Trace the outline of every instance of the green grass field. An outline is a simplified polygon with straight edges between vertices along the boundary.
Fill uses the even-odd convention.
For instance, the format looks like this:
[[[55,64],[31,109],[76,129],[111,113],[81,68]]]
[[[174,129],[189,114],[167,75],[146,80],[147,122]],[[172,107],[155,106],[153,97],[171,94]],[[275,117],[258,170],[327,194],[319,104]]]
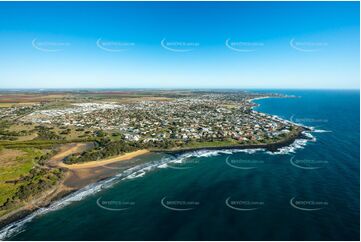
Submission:
[[[239,145],[240,143],[235,140],[228,140],[226,141],[217,141],[199,142],[191,142],[186,144],[181,148],[195,148],[212,147],[223,147],[228,146]]]
[[[21,181],[15,184],[13,183],[6,183],[6,181],[14,181],[19,179],[23,176],[28,175],[31,169],[35,166],[36,162],[36,158],[44,154],[44,152],[38,149],[33,149],[27,148],[18,150],[2,149],[0,152],[0,206],[5,202],[7,198],[11,197],[16,191],[16,190],[22,183]]]

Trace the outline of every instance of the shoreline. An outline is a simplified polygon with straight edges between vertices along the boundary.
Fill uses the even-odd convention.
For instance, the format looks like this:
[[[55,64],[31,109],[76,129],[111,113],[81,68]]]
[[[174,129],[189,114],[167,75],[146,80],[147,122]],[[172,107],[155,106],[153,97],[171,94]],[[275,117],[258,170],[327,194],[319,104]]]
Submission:
[[[100,172],[99,177],[95,177],[95,174],[88,171],[103,167],[118,162],[123,162],[128,161],[142,155],[150,153],[151,151],[145,149],[123,154],[110,158],[97,161],[91,161],[83,163],[67,165],[62,162],[62,159],[71,154],[79,151],[79,150],[90,144],[82,143],[78,143],[74,144],[65,144],[65,150],[63,146],[58,153],[48,160],[48,165],[54,167],[58,167],[65,170],[63,179],[58,182],[53,188],[40,194],[35,198],[29,201],[24,205],[4,215],[0,219],[0,230],[11,224],[25,218],[39,209],[48,207],[53,203],[87,186],[108,178],[113,177],[118,170],[114,170],[108,174]],[[81,183],[76,186],[72,186],[66,183]]]
[[[146,149],[141,149],[143,150],[139,150],[132,152],[130,152],[113,157],[105,159],[94,161],[83,162],[83,163],[66,164],[62,162],[61,162],[57,165],[62,168],[66,168],[72,170],[83,169],[94,168],[110,164],[117,162],[123,161],[135,158],[135,157],[149,153],[150,153],[150,150]]]
[[[14,210],[2,216],[0,220],[0,230],[12,223],[22,219],[30,215],[36,211],[41,208],[47,207],[54,202],[76,191],[78,189],[72,189],[64,185],[64,181],[66,180],[70,173],[66,172],[63,179],[58,182],[54,187],[49,190],[45,191],[40,194],[35,198],[31,200],[25,205]]]
[[[116,173],[107,175],[107,174],[97,179],[91,179],[94,174],[88,171],[91,170],[104,167],[107,165],[119,162],[129,161],[139,156],[154,153],[161,153],[174,155],[189,152],[203,150],[216,150],[239,149],[255,149],[262,148],[271,151],[275,151],[280,148],[288,146],[298,139],[307,138],[302,133],[309,130],[301,127],[297,134],[277,142],[269,144],[260,144],[238,145],[226,146],[190,148],[182,148],[171,150],[172,149],[164,150],[148,150],[144,149],[124,154],[114,157],[97,161],[92,161],[83,163],[67,165],[60,161],[56,165],[62,169],[66,169],[64,178],[50,191],[45,192],[36,199],[27,203],[32,204],[37,203],[40,205],[30,206],[23,206],[11,212],[0,219],[0,229],[2,229],[9,225],[26,217],[42,207],[48,207],[53,203],[83,188],[88,185],[94,184],[108,178],[113,177]],[[74,173],[78,182],[84,179],[85,183],[76,187],[71,187],[66,184]],[[62,157],[61,154],[63,152],[68,154],[68,151],[62,151],[53,157]],[[73,144],[69,149],[73,149],[75,151]],[[85,175],[81,173],[85,171]],[[112,171],[117,172],[117,169]]]
[[[119,155],[114,157],[109,158],[96,161],[91,161],[82,163],[68,164],[63,163],[63,159],[74,152],[76,152],[80,149],[85,149],[89,143],[75,143],[65,144],[58,153],[48,160],[48,166],[55,166],[65,170],[65,176],[54,188],[41,194],[35,199],[27,203],[30,204],[39,203],[39,205],[31,206],[27,205],[16,209],[0,218],[0,228],[1,230],[13,223],[25,218],[41,208],[50,206],[53,203],[73,193],[86,186],[114,176],[114,175],[121,170],[113,170],[113,174],[107,174],[103,171],[103,176],[95,177],[93,172],[90,171],[103,168],[107,165],[119,162],[124,162],[129,161],[139,156],[153,153],[178,154],[195,151],[204,150],[215,150],[238,149],[257,149],[262,148],[273,152],[280,148],[288,146],[298,139],[308,139],[303,133],[305,131],[312,131],[311,128],[297,124],[287,120],[282,120],[299,126],[297,133],[283,140],[267,144],[251,144],[237,145],[215,146],[208,146],[193,148],[159,149],[144,149]],[[72,183],[78,183],[78,186],[72,187],[66,184],[71,179],[78,180]],[[266,96],[247,100],[251,102],[255,100],[270,98],[269,96]],[[68,149],[63,150],[63,147],[68,147]],[[75,179],[73,176],[75,173]]]
[[[251,102],[252,102],[257,105],[259,104],[253,102],[253,101],[258,100],[266,99],[271,98],[273,98],[272,96],[261,96],[263,97],[258,97],[249,99],[246,101]],[[277,97],[274,97],[274,99],[275,98]]]
[[[297,133],[297,134],[287,138],[287,139],[267,144],[250,144],[238,145],[216,146],[207,146],[196,148],[188,148],[164,149],[154,150],[154,152],[160,152],[170,154],[176,154],[195,151],[204,150],[216,150],[237,149],[257,149],[262,148],[272,152],[276,151],[280,148],[285,147],[293,143],[295,140],[305,138],[303,139],[307,139],[307,137],[302,133],[305,131],[312,131],[307,128],[303,127],[300,127],[300,129]]]

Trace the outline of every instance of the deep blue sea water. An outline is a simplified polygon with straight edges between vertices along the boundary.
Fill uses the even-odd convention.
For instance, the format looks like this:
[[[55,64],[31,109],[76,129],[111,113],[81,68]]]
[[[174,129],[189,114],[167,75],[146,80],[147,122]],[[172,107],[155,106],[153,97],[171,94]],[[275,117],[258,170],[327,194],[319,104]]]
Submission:
[[[103,183],[103,187],[94,187],[88,190],[91,194],[81,199],[77,196],[65,207],[42,213],[10,231],[7,238],[13,240],[359,240],[360,154],[360,111],[359,91],[323,91],[275,90],[274,92],[298,96],[300,98],[277,98],[257,100],[260,105],[256,110],[268,113],[309,126],[315,127],[316,132],[309,133],[316,139],[306,143],[301,141],[294,145],[277,153],[270,154],[264,151],[226,151],[222,152],[206,151],[193,153],[174,158],[164,155],[152,155],[146,158],[155,163],[171,160],[176,162],[160,165],[155,169],[143,170],[120,182],[110,181]]]

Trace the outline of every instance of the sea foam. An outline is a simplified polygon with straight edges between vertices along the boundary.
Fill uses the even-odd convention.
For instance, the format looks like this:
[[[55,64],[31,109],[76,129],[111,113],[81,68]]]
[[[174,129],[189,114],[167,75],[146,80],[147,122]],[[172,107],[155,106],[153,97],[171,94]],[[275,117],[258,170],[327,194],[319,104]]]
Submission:
[[[240,153],[253,154],[257,152],[265,152],[272,155],[294,153],[296,149],[299,149],[304,147],[308,141],[315,141],[315,138],[308,132],[304,132],[304,135],[309,139],[297,139],[289,146],[282,148],[275,152],[269,152],[262,148],[248,149],[201,150],[189,152],[163,158],[143,164],[141,164],[125,170],[115,176],[87,186],[51,204],[47,207],[40,208],[31,214],[21,220],[12,223],[3,228],[0,232],[0,241],[22,232],[26,223],[31,222],[34,218],[52,211],[58,210],[67,206],[72,203],[79,201],[94,194],[99,192],[104,189],[108,189],[112,187],[118,182],[123,180],[134,179],[142,177],[148,172],[158,168],[169,168],[168,164],[175,163],[181,164],[190,158],[204,158],[222,155],[230,155],[236,153]]]

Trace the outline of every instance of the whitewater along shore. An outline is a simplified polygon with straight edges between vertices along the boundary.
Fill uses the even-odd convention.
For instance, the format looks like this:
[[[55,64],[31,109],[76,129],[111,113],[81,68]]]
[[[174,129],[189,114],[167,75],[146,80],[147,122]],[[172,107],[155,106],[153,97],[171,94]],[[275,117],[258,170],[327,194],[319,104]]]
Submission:
[[[311,139],[305,135],[304,134],[305,131],[310,131],[312,130],[306,127],[299,127],[299,130],[294,134],[287,137],[283,140],[272,143],[266,144],[248,144],[236,145],[214,146],[205,146],[193,148],[189,148],[185,147],[170,149],[163,149],[151,150],[154,152],[160,152],[168,154],[178,154],[188,152],[203,150],[209,150],[242,149],[260,149],[260,148],[264,149],[268,151],[274,152],[281,148],[288,146],[295,142],[298,139]]]
[[[79,143],[65,144],[61,146],[58,153],[47,161],[47,166],[61,168],[65,174],[64,178],[50,190],[38,195],[24,206],[17,209],[5,215],[0,218],[0,229],[15,221],[20,220],[41,207],[47,207],[52,203],[86,186],[116,175],[125,170],[146,162],[145,159],[134,159],[154,152],[158,152],[175,155],[176,154],[201,150],[214,150],[237,149],[257,149],[262,148],[269,151],[274,152],[279,149],[290,145],[298,139],[310,139],[303,133],[313,129],[297,124],[298,128],[294,133],[290,134],[282,140],[276,142],[263,144],[226,145],[219,146],[213,146],[208,144],[187,148],[187,147],[171,149],[154,149],[148,150],[144,149],[101,160],[74,164],[66,164],[62,161],[70,155],[82,152],[94,146],[94,143]],[[115,164],[117,167],[110,167]],[[292,122],[284,120],[286,122]]]
[[[290,135],[283,140],[277,142],[266,144],[233,145],[225,146],[205,146],[194,148],[182,148],[162,150],[140,150],[101,160],[68,165],[63,162],[64,158],[72,154],[81,152],[94,145],[90,143],[85,143],[65,144],[58,150],[60,151],[47,162],[49,166],[62,168],[65,174],[64,178],[52,189],[41,194],[32,200],[28,202],[28,205],[17,209],[5,215],[0,218],[0,228],[1,228],[12,222],[22,219],[39,208],[48,206],[53,202],[58,200],[86,186],[116,175],[120,172],[145,162],[141,159],[134,159],[153,152],[159,152],[169,154],[177,154],[201,150],[213,150],[236,149],[255,149],[262,148],[273,152],[280,148],[288,146],[298,139],[308,139],[303,133],[305,131],[311,131],[309,128],[300,126],[295,134]],[[115,169],[109,166],[113,164],[117,165]]]
[[[64,177],[55,185],[50,189],[39,194],[26,203],[26,205],[18,208],[4,215],[0,219],[0,229],[11,223],[22,219],[42,207],[47,207],[52,203],[72,193],[73,193],[86,186],[113,176],[124,170],[131,168],[143,162],[141,159],[133,160],[136,158],[149,153],[149,150],[140,150],[123,154],[110,158],[101,160],[69,165],[63,163],[63,159],[69,155],[81,152],[94,146],[92,143],[74,143],[62,145],[59,149],[59,152],[47,161],[47,166],[54,167],[58,167],[62,169],[64,173]],[[117,166],[115,167],[111,167],[112,164]]]
[[[11,223],[15,221],[20,220],[25,217],[29,215],[38,209],[42,207],[47,207],[53,202],[58,200],[75,191],[75,190],[68,187],[64,185],[64,182],[69,175],[70,174],[66,173],[63,179],[60,181],[49,190],[43,192],[39,194],[29,201],[28,201],[26,205],[18,208],[14,210],[7,214],[3,215],[0,219],[0,229]]]
[[[94,161],[84,162],[85,163],[66,164],[62,162],[59,163],[59,166],[65,168],[73,170],[83,169],[90,168],[95,168],[101,166],[107,165],[112,163],[131,159],[136,157],[142,155],[149,153],[150,151],[146,149],[142,149],[144,150],[139,150],[119,155],[111,158]]]

